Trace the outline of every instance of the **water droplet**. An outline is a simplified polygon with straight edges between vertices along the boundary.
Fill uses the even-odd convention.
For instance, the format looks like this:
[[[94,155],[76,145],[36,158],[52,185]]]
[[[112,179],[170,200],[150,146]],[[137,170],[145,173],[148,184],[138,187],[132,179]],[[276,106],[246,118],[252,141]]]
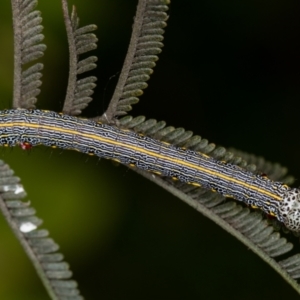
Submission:
[[[24,189],[22,185],[18,184],[17,186],[16,184],[16,190],[15,188],[14,194],[19,194],[24,192]]]
[[[21,224],[20,227],[20,231],[26,233],[34,230],[38,227],[36,225],[30,222],[25,222]]]
[[[15,184],[11,185],[5,185],[1,187],[0,186],[0,190],[3,192],[6,192],[13,191],[15,195],[16,194],[19,194],[25,191],[24,190],[24,189],[22,185],[20,184]]]

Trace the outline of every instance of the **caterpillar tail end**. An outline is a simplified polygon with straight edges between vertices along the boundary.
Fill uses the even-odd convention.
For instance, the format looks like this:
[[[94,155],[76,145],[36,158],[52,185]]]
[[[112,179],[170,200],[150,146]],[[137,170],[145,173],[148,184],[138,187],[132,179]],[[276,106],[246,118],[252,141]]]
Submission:
[[[279,211],[282,217],[282,220],[286,227],[292,231],[299,232],[300,230],[300,189],[290,189],[290,190],[286,192],[283,198],[283,200],[280,204]]]

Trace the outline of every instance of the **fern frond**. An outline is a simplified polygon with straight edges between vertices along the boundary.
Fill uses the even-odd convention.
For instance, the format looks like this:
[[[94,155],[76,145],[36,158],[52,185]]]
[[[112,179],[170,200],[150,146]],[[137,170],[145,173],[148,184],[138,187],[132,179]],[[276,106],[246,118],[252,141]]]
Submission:
[[[30,206],[30,202],[23,202],[22,200],[26,195],[23,187],[20,183],[20,179],[16,177],[10,167],[2,161],[0,161],[0,209],[35,267],[50,296],[54,299],[84,299],[80,295],[76,282],[70,279],[72,274],[67,263],[63,261],[63,255],[55,252],[60,248],[49,236],[49,231],[37,228],[43,223],[35,214],[35,209]]]
[[[43,56],[46,49],[46,45],[41,43],[44,38],[42,33],[43,27],[41,24],[42,20],[40,11],[34,10],[37,4],[37,0],[12,0],[13,17],[14,37],[14,85],[13,108],[22,108],[31,109],[35,108],[36,98],[40,93],[40,87],[42,83],[40,79],[42,76],[41,72],[43,65],[39,63],[34,65],[23,71],[23,65],[33,62]]]
[[[79,55],[80,55],[97,48],[96,44],[98,40],[95,34],[90,33],[98,28],[96,25],[89,25],[79,28],[79,18],[78,18],[75,6],[73,6],[71,17],[69,17],[67,0],[62,0],[63,11],[69,46],[70,63],[69,72],[69,77],[67,91],[63,109],[63,113],[70,115],[77,115],[81,114],[83,109],[87,107],[88,103],[92,101],[91,95],[92,95],[96,86],[95,81],[96,83],[97,78],[93,76],[90,76],[80,80],[77,79],[77,76],[96,68],[97,57],[93,56],[80,60],[79,59]]]
[[[280,268],[280,272],[299,293],[300,289],[295,280],[300,273],[298,266],[300,263],[300,255],[297,255],[283,261],[272,259],[287,253],[292,250],[294,244],[287,242],[286,238],[281,237],[279,232],[276,232],[273,225],[269,221],[265,219],[263,213],[256,211],[252,212],[242,204],[237,203],[209,190],[175,181],[173,181],[168,178],[161,178],[148,176],[145,172],[138,172],[156,182],[159,181],[164,188],[171,188],[176,196],[180,198],[217,223],[223,228],[238,238],[271,265],[277,272]],[[269,172],[266,174],[271,174],[273,180],[282,180],[288,178],[291,182],[293,177],[286,177],[287,169],[277,164],[273,164],[253,155],[248,155],[240,151],[234,151],[237,155],[232,152],[226,151],[225,147],[219,147],[198,136],[193,136],[192,131],[186,131],[182,128],[175,128],[171,126],[166,126],[165,121],[158,122],[153,119],[145,120],[144,116],[135,117],[127,116],[120,119],[120,125],[126,128],[129,128],[139,133],[146,134],[160,140],[168,142],[174,145],[187,148],[204,153],[208,154],[216,159],[221,159],[231,163],[236,164],[245,169],[252,172]],[[252,163],[259,162],[259,168]],[[243,158],[251,157],[250,162]]]
[[[111,121],[115,118],[126,114],[132,109],[132,105],[138,103],[139,97],[143,94],[143,90],[148,86],[146,82],[152,73],[158,59],[158,54],[161,52],[164,29],[168,16],[166,12],[168,9],[169,0],[140,0],[138,5],[130,43],[124,64],[114,93],[107,110],[105,113],[105,120]],[[98,119],[104,120],[104,116]]]
[[[286,238],[282,238],[279,232],[274,232],[274,228],[268,224],[268,220],[264,220],[261,212],[252,212],[247,208],[245,208],[233,201],[224,202],[224,197],[211,193],[202,189],[195,189],[193,190],[187,191],[187,194],[210,210],[221,218],[233,228],[238,231],[256,247],[263,251],[265,255],[273,258],[281,256],[287,253],[293,249],[293,243],[287,242]],[[297,275],[293,273],[295,268],[300,264],[300,256],[296,255],[282,261],[278,260],[279,261],[272,260],[270,264],[273,268],[278,270],[278,264],[282,270],[294,279],[297,279]],[[267,257],[264,258],[266,261]],[[185,188],[190,188],[186,186]]]
[[[300,294],[300,286],[296,280],[299,276],[300,254],[293,255],[287,259],[282,260],[282,256],[286,257],[287,253],[292,250],[293,245],[284,238],[282,238],[278,232],[274,232],[274,228],[268,224],[266,220],[263,220],[261,213],[253,212],[239,204],[233,201],[225,202],[225,198],[208,190],[200,189],[190,185],[181,184],[181,188],[172,182],[160,177],[138,169],[133,169],[138,173],[162,187],[210,219],[243,243],[256,254],[267,263],[276,271]]]

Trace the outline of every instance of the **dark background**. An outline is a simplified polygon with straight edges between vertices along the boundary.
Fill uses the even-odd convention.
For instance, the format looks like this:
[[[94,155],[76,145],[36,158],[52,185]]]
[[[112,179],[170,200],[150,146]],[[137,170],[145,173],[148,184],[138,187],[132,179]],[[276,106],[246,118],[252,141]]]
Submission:
[[[110,162],[84,156],[78,153],[37,147],[28,153],[18,149],[0,149],[0,158],[8,162],[22,180],[30,199],[51,235],[60,245],[86,299],[212,299],[218,297],[224,299],[296,299],[297,295],[274,271],[243,245],[210,221],[179,200],[122,166],[116,167]],[[166,30],[164,50],[140,104],[134,108],[133,115],[143,115],[191,130],[215,143],[257,154],[285,165],[296,178],[300,178],[299,108],[300,90],[300,2],[295,0],[275,1],[173,0],[171,4],[169,24]],[[94,116],[102,112],[108,104],[126,53],[137,0],[75,0],[82,25],[92,23],[98,24],[98,86],[91,109],[84,112],[85,116]],[[60,1],[40,1],[39,9],[43,12],[47,49],[43,62],[45,66],[42,90],[37,108],[61,110],[65,93],[68,69],[68,54]],[[19,300],[48,298],[33,269],[5,222],[1,220],[0,229],[1,242],[0,253],[0,299]],[[10,2],[6,0],[0,2],[0,26],[1,52],[0,63],[1,109],[11,107],[13,62]]]

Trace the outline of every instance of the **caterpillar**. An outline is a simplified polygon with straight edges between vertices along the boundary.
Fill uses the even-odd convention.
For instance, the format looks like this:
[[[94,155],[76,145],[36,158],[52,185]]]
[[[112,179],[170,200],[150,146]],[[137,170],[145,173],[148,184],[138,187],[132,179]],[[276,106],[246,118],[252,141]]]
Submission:
[[[21,145],[24,150],[37,145],[42,145],[64,149],[71,149],[103,158],[115,160],[125,165],[138,168],[183,182],[215,191],[226,197],[230,197],[254,207],[259,208],[268,214],[275,217],[292,231],[300,231],[300,190],[288,186],[280,182],[273,181],[264,176],[254,174],[232,164],[217,160],[207,155],[171,145],[140,134],[113,126],[49,111],[37,110],[13,109],[0,111],[0,145],[7,147]]]

